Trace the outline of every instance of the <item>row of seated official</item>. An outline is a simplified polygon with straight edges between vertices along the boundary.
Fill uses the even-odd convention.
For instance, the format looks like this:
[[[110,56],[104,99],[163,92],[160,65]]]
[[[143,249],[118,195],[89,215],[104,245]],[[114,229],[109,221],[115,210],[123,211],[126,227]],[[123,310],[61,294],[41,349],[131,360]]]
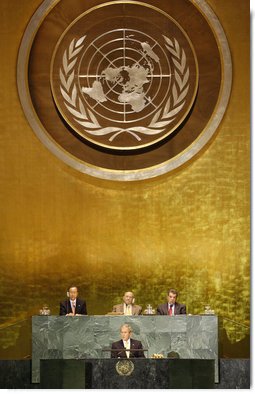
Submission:
[[[87,315],[87,311],[86,302],[78,297],[78,290],[77,286],[73,286],[68,289],[67,296],[68,294],[68,299],[60,303],[60,315],[71,316]],[[158,315],[168,315],[170,316],[175,315],[186,314],[186,306],[177,302],[178,292],[174,289],[170,289],[167,293],[167,302],[158,306],[156,311]],[[112,312],[118,314],[122,314],[127,316],[138,315],[142,315],[142,307],[134,304],[134,294],[131,292],[125,292],[123,299],[123,303],[113,306]]]

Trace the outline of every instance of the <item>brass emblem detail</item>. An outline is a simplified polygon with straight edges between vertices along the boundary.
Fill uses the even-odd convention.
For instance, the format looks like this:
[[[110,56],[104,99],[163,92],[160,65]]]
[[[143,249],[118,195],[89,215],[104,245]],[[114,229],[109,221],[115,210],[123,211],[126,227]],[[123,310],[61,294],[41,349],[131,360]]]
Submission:
[[[123,181],[141,180],[158,176],[181,167],[201,151],[214,135],[224,115],[231,91],[232,71],[231,57],[226,37],[218,19],[205,0],[157,0],[147,0],[143,2],[135,0],[116,0],[112,1],[92,0],[44,0],[29,22],[20,46],[17,71],[20,100],[30,125],[40,139],[58,158],[79,171],[100,178]]]
[[[134,370],[134,363],[130,360],[121,360],[116,363],[116,370],[119,375],[124,376],[130,376]]]

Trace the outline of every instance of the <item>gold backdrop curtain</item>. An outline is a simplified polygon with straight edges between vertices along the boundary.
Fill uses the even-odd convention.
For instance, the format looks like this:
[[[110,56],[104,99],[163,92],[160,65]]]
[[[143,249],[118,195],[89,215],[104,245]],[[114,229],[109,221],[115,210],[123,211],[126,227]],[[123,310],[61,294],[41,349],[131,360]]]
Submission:
[[[179,300],[187,305],[188,312],[193,314],[203,312],[205,304],[209,303],[216,313],[240,324],[249,325],[250,269],[250,247],[249,218],[250,207],[249,78],[249,1],[213,0],[207,1],[222,23],[229,42],[233,64],[233,86],[229,106],[216,136],[207,148],[189,164],[177,171],[151,180],[130,183],[99,180],[77,172],[60,161],[45,148],[32,131],[24,115],[19,101],[16,82],[16,64],[19,45],[29,19],[40,4],[42,0],[21,0],[4,0],[0,2],[1,66],[1,116],[0,120],[1,162],[0,194],[1,202],[0,311],[2,358],[19,356],[17,343],[30,343],[31,338],[25,335],[21,328],[17,330],[5,327],[37,313],[44,303],[48,304],[53,314],[58,314],[59,301],[65,297],[67,287],[71,284],[77,284],[80,289],[80,297],[86,299],[89,314],[104,314],[111,310],[112,305],[118,303],[125,289],[134,291],[137,303],[145,307],[148,302],[154,306],[165,301],[166,291],[169,287],[175,287],[180,291]],[[225,319],[224,324],[227,340],[234,344],[244,340],[249,331]]]

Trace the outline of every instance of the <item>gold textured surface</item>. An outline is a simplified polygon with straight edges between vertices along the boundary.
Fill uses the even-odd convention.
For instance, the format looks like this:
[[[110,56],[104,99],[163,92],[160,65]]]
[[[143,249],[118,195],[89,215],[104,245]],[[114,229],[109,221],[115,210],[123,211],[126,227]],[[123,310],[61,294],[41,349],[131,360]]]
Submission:
[[[249,225],[250,202],[249,168],[250,164],[249,93],[249,1],[213,0],[208,1],[221,22],[229,42],[233,64],[233,86],[229,106],[216,136],[208,147],[193,161],[178,171],[151,180],[129,183],[99,180],[77,172],[54,157],[37,138],[29,126],[21,109],[16,86],[16,63],[18,50],[22,35],[31,16],[40,4],[41,0],[22,0],[22,8],[18,0],[4,1],[0,2],[1,66],[1,116],[0,120],[1,164],[0,192],[1,204],[0,294],[1,324],[1,345],[5,359],[23,331],[5,329],[9,324],[37,313],[43,303],[47,303],[53,313],[58,313],[58,302],[65,297],[66,287],[73,283],[80,285],[80,296],[87,300],[89,314],[102,314],[108,312],[113,304],[118,303],[123,292],[130,289],[134,291],[137,303],[145,307],[148,302],[154,306],[165,301],[165,291],[170,286],[180,290],[179,300],[187,304],[188,313],[202,313],[207,302],[219,314],[242,324],[249,324],[250,266],[250,240]],[[226,320],[224,324],[228,338],[232,343],[242,340],[247,331]],[[21,341],[28,342],[31,338],[25,337]]]

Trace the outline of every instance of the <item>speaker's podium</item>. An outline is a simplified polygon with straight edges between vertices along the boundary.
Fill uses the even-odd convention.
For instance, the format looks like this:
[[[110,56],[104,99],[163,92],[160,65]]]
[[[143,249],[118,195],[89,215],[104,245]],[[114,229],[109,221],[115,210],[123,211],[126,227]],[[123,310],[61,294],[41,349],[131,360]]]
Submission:
[[[179,315],[175,316],[83,316],[76,317],[56,316],[33,316],[32,321],[33,351],[32,356],[32,383],[40,383],[41,388],[164,388],[213,388],[218,381],[218,316],[195,316]],[[111,344],[120,339],[119,334],[120,326],[125,323],[131,324],[133,331],[133,338],[142,342],[146,358],[111,358]]]

